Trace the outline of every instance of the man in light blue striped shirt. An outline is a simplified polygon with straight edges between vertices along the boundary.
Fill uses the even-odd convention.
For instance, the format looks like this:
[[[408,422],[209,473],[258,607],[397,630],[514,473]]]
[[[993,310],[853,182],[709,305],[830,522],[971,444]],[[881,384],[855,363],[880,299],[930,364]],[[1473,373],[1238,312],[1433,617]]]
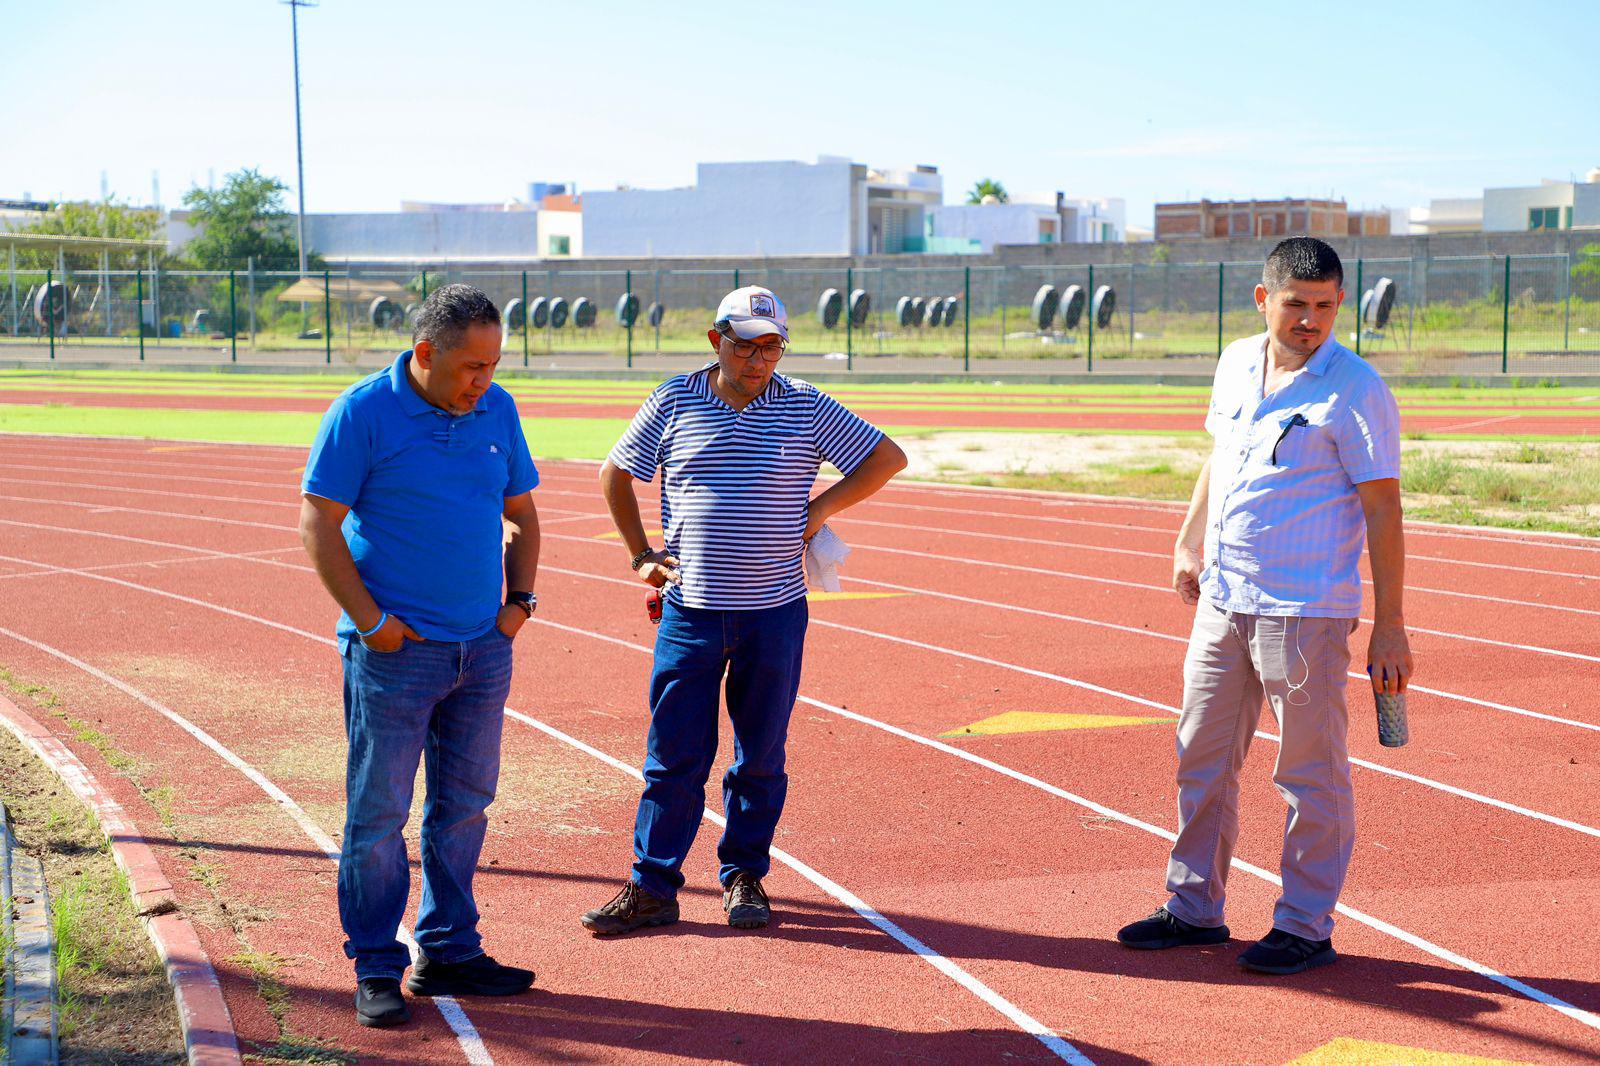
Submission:
[[[788,341],[786,310],[773,292],[746,286],[723,298],[708,337],[717,361],[663,383],[645,402],[601,469],[602,492],[637,573],[651,586],[666,589],[650,688],[651,719],[641,798],[636,816],[633,875],[613,900],[581,917],[584,926],[600,936],[676,922],[683,864],[702,818],[706,782],[717,748],[719,689],[724,676],[736,754],[722,781],[726,827],[718,847],[728,924],[744,929],[765,926],[771,909],[761,881],[770,867],[769,851],[788,788],[783,758],[787,726],[798,691],[807,614],[802,558],[806,544],[831,516],[877,492],[907,462],[902,451],[881,432],[811,385],[774,372]],[[652,548],[641,519],[633,481],[651,481],[660,469],[664,548]],[[823,460],[845,476],[813,499],[809,494]]]
[[[1348,718],[1345,697],[1350,635],[1358,623],[1362,598],[1359,567],[1363,538],[1369,548],[1375,603],[1367,660],[1375,691],[1404,691],[1413,670],[1402,610],[1404,556],[1399,483],[1399,421],[1396,401],[1375,370],[1331,337],[1344,292],[1342,266],[1332,247],[1312,237],[1281,241],[1269,256],[1255,296],[1268,332],[1233,343],[1219,359],[1206,426],[1215,446],[1196,484],[1175,550],[1174,585],[1185,603],[1198,606],[1185,663],[1185,699],[1178,727],[1179,830],[1168,865],[1169,902],[1150,917],[1121,929],[1118,940],[1130,947],[1151,949],[1225,943],[1224,892],[1238,826],[1238,777],[1266,697],[1280,723],[1281,742],[1274,780],[1289,806],[1282,855],[1282,891],[1269,934],[1238,957],[1241,965],[1259,972],[1288,975],[1333,962],[1332,917],[1353,851],[1354,819],[1347,746]]]

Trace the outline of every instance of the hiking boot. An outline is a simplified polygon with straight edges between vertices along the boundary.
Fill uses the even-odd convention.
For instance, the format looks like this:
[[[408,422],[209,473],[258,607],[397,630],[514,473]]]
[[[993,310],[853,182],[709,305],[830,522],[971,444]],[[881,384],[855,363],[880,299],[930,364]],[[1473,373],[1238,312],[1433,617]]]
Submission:
[[[403,1024],[409,1020],[410,1015],[401,993],[399,980],[395,978],[375,977],[358,980],[355,996],[356,1017],[359,1024],[366,1027],[388,1027]]]
[[[1213,945],[1226,942],[1231,935],[1227,926],[1207,927],[1195,926],[1178,918],[1162,907],[1149,917],[1124,927],[1117,934],[1118,941],[1128,948],[1151,950],[1185,946]]]
[[[1337,958],[1330,939],[1318,941],[1308,939],[1275,928],[1266,936],[1238,956],[1239,965],[1256,972],[1277,975],[1293,974],[1333,963]]]
[[[531,970],[500,964],[485,953],[472,958],[453,963],[438,962],[419,955],[405,986],[409,991],[418,996],[506,996],[520,994],[532,985],[535,975]]]
[[[663,899],[646,891],[637,883],[630,879],[614,899],[602,907],[585,913],[580,919],[583,926],[597,935],[611,935],[624,933],[645,927],[665,926],[676,922],[679,917],[679,907],[676,899]]]
[[[751,929],[765,927],[770,920],[771,914],[769,900],[762,887],[760,879],[748,872],[740,871],[727,883],[723,896],[723,905],[728,917],[728,924],[734,928]]]

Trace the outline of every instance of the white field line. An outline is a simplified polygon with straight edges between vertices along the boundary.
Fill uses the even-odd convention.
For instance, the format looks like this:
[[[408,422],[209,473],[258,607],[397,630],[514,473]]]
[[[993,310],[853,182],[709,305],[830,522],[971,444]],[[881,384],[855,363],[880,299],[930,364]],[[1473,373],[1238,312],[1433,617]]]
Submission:
[[[1477,706],[1498,710],[1585,729],[1600,729],[1592,724],[1450,691],[1413,684],[1408,687],[1415,691]],[[1134,588],[1174,595],[1168,588],[1041,568],[943,556],[945,560],[971,563],[977,566],[993,566],[1018,571]],[[885,548],[873,545],[854,544],[853,547],[926,558],[928,553],[904,549]],[[592,545],[606,543],[590,538],[551,533],[545,539],[567,541]],[[986,606],[1008,608],[1016,606],[988,601],[975,601]],[[1116,630],[1118,625],[1102,622],[1093,622]],[[1365,676],[1350,672],[1351,677]],[[1141,630],[1146,635],[1160,635]],[[1414,631],[1424,632],[1412,627]]]
[[[1520,414],[1511,415],[1482,419],[1444,426],[1431,431],[1438,433],[1451,432],[1488,425],[1505,423],[1524,417]]]
[[[1077,1066],[1092,1066],[1092,1060],[959,966],[899,927],[853,893],[781,849],[772,848],[773,855],[951,979],[1033,1036],[1060,1058]],[[158,711],[211,747],[269,794],[336,863],[340,852],[337,845],[318,828],[290,797],[195,725],[124,683],[71,656],[1,627],[0,635],[9,636],[69,662]],[[296,627],[195,598],[94,573],[63,570],[66,574],[102,581],[219,612],[335,647],[337,641]],[[643,780],[639,772],[558,730],[508,707],[506,711],[515,718]],[[703,816],[720,826],[726,826],[722,817],[707,807]],[[482,1059],[468,1058],[474,1063],[491,1061],[485,1049]],[[31,562],[1,555],[6,561]],[[406,934],[408,944],[415,946]]]
[[[856,634],[986,665],[1076,688],[1177,716],[1181,715],[1181,708],[1155,700],[1067,676],[903,637],[812,617],[810,624]],[[1353,756],[1351,764],[1385,775],[1405,780],[1464,799],[1600,839],[1600,829]],[[633,587],[639,582],[546,565],[541,570],[577,578]],[[1280,745],[1280,736],[1257,729],[1253,735]],[[1105,625],[1089,620],[1073,619],[1093,625]],[[1114,629],[1129,629],[1121,626],[1108,626]]]
[[[339,861],[340,847],[289,795],[252,765],[188,719],[123,681],[66,652],[0,626],[0,634],[59,659],[121,692],[167,718],[216,754],[262,790],[335,865]],[[492,1066],[493,1060],[471,1020],[453,997],[434,997],[434,1003],[454,1033],[467,1061],[475,1066]],[[398,931],[400,937],[415,954],[416,946],[409,932],[402,926]]]
[[[1174,833],[978,755],[849,710],[801,694],[798,702],[888,733],[979,766],[1068,801],[1100,815],[1172,842],[1177,841]],[[1474,973],[1563,1014],[1591,1028],[1600,1031],[1600,1018],[1540,989],[1442,947],[1404,929],[1341,903],[1337,905],[1337,911],[1357,922],[1403,942],[1427,954]],[[535,617],[535,621],[547,627],[624,647],[649,655],[653,649],[621,639]],[[1281,888],[1281,878],[1256,865],[1234,857],[1232,867]]]

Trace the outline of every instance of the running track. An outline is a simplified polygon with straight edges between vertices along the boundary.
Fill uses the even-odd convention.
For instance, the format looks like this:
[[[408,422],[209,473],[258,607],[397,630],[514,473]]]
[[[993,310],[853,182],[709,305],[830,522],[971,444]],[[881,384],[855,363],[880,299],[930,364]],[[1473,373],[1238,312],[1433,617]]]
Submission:
[[[331,865],[316,839],[341,829],[343,748],[332,606],[298,549],[296,485],[305,450],[3,436],[0,454],[0,664],[59,695],[59,709],[134,759],[118,774],[75,723],[28,705],[103,778],[154,845],[216,964],[244,1046],[318,1037],[371,1061],[850,1060],[1176,1062],[1286,1062],[1342,1038],[1519,1061],[1591,1062],[1600,1048],[1600,942],[1592,875],[1600,844],[1600,543],[1534,535],[1413,527],[1407,608],[1419,672],[1408,748],[1380,749],[1366,697],[1352,693],[1360,837],[1336,935],[1341,964],[1287,980],[1244,976],[1232,956],[1268,928],[1283,808],[1270,783],[1274,722],[1265,714],[1246,777],[1230,915],[1237,942],[1220,949],[1147,955],[1120,950],[1110,934],[1156,907],[1174,804],[1171,734],[1188,613],[1165,586],[1177,508],[1161,504],[896,484],[836,523],[853,547],[845,590],[868,597],[814,602],[802,701],[791,728],[791,791],[770,886],[780,919],[766,934],[734,935],[720,923],[711,823],[695,846],[680,926],[612,942],[588,938],[575,915],[610,896],[627,869],[651,632],[586,464],[546,464],[539,499],[545,534],[539,621],[519,636],[502,780],[479,882],[487,947],[541,973],[535,994],[511,1001],[465,1001],[453,1027],[426,1005],[408,1031],[368,1032],[352,1025]],[[1142,723],[939,739],[984,718],[1014,711],[1151,719]],[[238,960],[244,950],[278,954],[292,1003],[280,1027]]]

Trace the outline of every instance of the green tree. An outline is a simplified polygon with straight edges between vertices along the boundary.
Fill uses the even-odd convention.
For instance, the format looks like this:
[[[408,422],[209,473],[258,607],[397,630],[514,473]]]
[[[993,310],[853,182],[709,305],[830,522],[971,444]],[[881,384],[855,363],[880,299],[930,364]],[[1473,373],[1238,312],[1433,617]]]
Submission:
[[[1009,195],[1002,183],[989,178],[984,178],[976,183],[968,193],[967,204],[979,204],[984,202],[987,197],[993,197],[997,203],[1009,203]]]
[[[298,265],[298,251],[293,220],[283,206],[282,197],[287,185],[250,167],[228,175],[221,190],[193,189],[184,195],[184,202],[191,210],[190,221],[202,231],[184,247],[186,256],[202,269],[220,270],[242,268],[250,258],[261,269],[295,269]]]
[[[1571,269],[1571,277],[1574,282],[1579,283],[1591,293],[1600,293],[1600,244],[1589,244],[1581,248]]]
[[[19,232],[42,235],[151,240],[162,237],[163,229],[159,213],[151,209],[135,209],[111,200],[101,202],[66,202],[57,205],[55,209]],[[48,249],[18,249],[18,266],[37,270],[52,267],[57,263],[56,253]],[[98,266],[100,253],[96,251],[67,252],[65,259],[70,270],[86,270]],[[120,267],[119,256],[113,256],[113,262]]]

